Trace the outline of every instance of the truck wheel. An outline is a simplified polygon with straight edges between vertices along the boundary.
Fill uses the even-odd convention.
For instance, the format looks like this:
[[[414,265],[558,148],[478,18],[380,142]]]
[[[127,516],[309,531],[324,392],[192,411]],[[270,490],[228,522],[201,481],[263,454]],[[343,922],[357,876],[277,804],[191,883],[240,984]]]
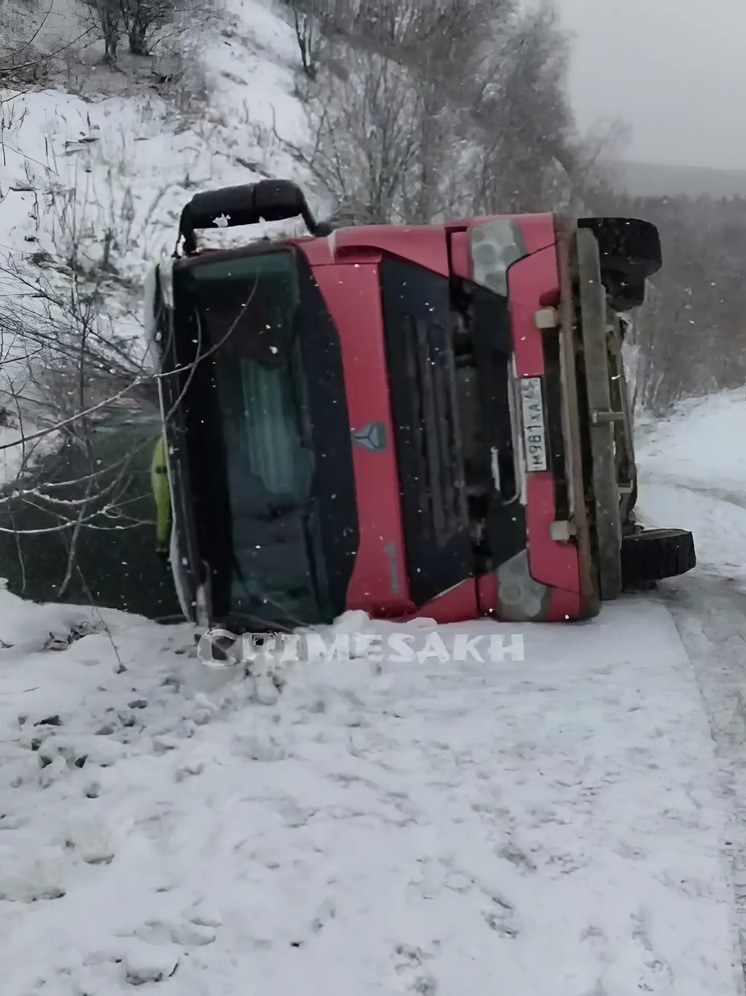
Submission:
[[[659,230],[651,223],[640,219],[624,218],[594,218],[578,219],[579,227],[591,229],[598,241],[600,249],[602,271],[608,266],[616,272],[645,279],[660,271],[662,264],[662,251]]]
[[[650,582],[684,574],[696,567],[696,556],[692,532],[680,529],[649,529],[623,537],[621,553],[623,583],[625,590],[637,589]]]

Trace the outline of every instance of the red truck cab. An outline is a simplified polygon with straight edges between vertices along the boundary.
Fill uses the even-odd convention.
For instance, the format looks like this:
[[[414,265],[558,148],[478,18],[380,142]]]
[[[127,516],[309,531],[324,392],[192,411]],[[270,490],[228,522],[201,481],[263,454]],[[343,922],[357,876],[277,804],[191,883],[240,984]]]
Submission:
[[[372,616],[403,620],[422,615],[444,623],[489,616],[508,621],[556,621],[589,618],[622,590],[623,528],[634,500],[634,468],[624,447],[628,412],[612,408],[615,375],[609,345],[618,329],[618,310],[639,300],[643,283],[660,264],[660,247],[653,226],[625,220],[572,220],[553,214],[477,218],[429,226],[364,226],[332,230],[316,225],[299,190],[283,180],[195,196],[181,216],[185,256],[158,268],[153,304],[176,526],[175,567],[188,617],[251,629],[329,622],[346,609],[363,609]],[[237,225],[302,214],[312,233],[309,237],[258,241],[237,249],[199,250],[193,232],[216,223]],[[636,254],[619,252],[619,242],[631,239],[620,225],[633,225]]]

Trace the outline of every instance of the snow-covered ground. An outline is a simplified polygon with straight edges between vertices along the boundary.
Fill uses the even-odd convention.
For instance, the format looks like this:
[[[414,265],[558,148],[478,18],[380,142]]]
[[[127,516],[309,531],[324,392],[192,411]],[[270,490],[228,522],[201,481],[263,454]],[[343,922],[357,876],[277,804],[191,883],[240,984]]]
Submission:
[[[746,457],[744,449],[745,389],[682,403],[665,424],[643,426],[639,458],[642,485],[640,505],[647,515],[660,523],[688,528],[694,532],[698,555],[698,569],[682,579],[662,585],[661,598],[672,614],[701,688],[720,765],[731,802],[731,820],[727,838],[732,867],[742,960],[746,965]]]
[[[524,661],[375,663],[365,659],[287,664],[277,681],[208,669],[196,659],[189,626],[166,628],[112,612],[27,605],[5,592],[0,598],[0,749],[0,932],[5,996],[109,996],[132,991],[193,996],[397,993],[458,994],[475,989],[518,996],[626,996],[633,992],[726,996],[741,992],[737,959],[738,904],[732,878],[746,862],[735,820],[736,760],[744,755],[743,716],[726,698],[727,655],[744,632],[743,616],[726,610],[709,519],[697,534],[708,565],[651,597],[625,598],[589,624],[524,630]],[[667,524],[686,524],[680,494],[694,493],[718,471],[709,431],[703,432],[708,462],[686,461],[704,421],[719,426],[724,455],[744,397],[738,394],[687,407],[671,422],[645,431],[643,505]],[[715,497],[720,530],[731,528],[732,503]],[[735,461],[728,459],[729,488],[740,487]],[[667,505],[659,489],[677,488],[677,500]],[[471,631],[509,632],[486,621]],[[734,531],[729,563],[738,557]]]
[[[465,985],[518,994],[732,993],[729,885],[722,855],[723,810],[714,753],[691,667],[665,609],[646,603],[610,608],[598,623],[561,633],[541,628],[526,635],[526,662],[496,665],[372,665],[365,661],[296,665],[286,670],[284,691],[214,672],[178,653],[180,634],[116,616],[110,623],[113,645],[105,634],[90,635],[57,653],[38,646],[60,613],[23,605],[5,594],[1,637],[16,646],[2,652],[2,818],[0,822],[0,931],[6,939],[5,993],[113,994],[164,975],[157,991],[222,996],[240,991],[277,993],[460,992]]]
[[[676,525],[694,531],[697,542],[698,562],[703,570],[730,577],[739,583],[746,583],[746,447],[743,442],[746,423],[746,388],[727,392],[709,399],[696,399],[681,404],[663,426],[641,426],[643,439],[639,462],[644,489],[640,504],[648,516],[659,521],[674,516]]]

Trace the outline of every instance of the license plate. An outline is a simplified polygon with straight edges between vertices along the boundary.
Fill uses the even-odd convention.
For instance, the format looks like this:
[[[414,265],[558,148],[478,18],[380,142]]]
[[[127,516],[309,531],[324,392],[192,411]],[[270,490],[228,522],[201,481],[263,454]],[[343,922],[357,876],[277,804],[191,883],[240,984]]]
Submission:
[[[524,441],[527,465],[528,473],[545,472],[548,468],[547,459],[546,436],[541,377],[520,379],[520,387]]]

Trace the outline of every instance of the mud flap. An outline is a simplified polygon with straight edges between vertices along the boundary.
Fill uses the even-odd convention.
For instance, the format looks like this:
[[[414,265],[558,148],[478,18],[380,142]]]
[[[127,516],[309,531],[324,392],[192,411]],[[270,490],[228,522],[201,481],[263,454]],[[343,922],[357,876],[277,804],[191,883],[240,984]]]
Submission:
[[[615,450],[614,415],[611,408],[610,373],[607,347],[606,294],[601,278],[600,255],[597,241],[590,230],[578,229],[577,236],[582,345],[590,424],[589,429],[592,470],[592,506],[601,595],[602,600],[615,600],[622,592],[622,575],[621,558],[622,530]]]

